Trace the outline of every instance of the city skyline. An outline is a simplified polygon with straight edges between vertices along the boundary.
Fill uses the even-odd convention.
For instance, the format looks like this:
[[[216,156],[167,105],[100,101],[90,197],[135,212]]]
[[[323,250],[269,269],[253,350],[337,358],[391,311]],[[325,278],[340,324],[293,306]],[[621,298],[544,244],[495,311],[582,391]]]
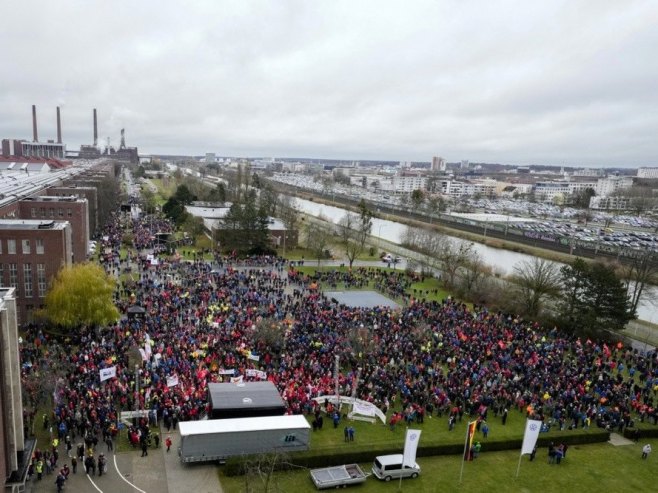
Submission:
[[[525,165],[533,164],[578,167],[638,167],[658,165],[658,96],[654,89],[658,65],[651,49],[658,44],[658,10],[651,1],[495,2],[418,1],[406,5],[385,1],[317,3],[248,1],[198,2],[184,9],[159,2],[121,3],[63,1],[56,4],[11,0],[4,5],[5,17],[30,21],[7,24],[0,34],[0,44],[8,47],[0,87],[0,137],[32,140],[31,104],[37,104],[40,142],[56,138],[55,107],[61,106],[63,139],[70,151],[92,142],[92,108],[98,108],[100,143],[110,136],[112,145],[118,148],[120,128],[126,128],[126,142],[143,153],[202,155],[206,152],[237,156],[304,156],[327,159],[425,161],[439,155],[449,160]]]

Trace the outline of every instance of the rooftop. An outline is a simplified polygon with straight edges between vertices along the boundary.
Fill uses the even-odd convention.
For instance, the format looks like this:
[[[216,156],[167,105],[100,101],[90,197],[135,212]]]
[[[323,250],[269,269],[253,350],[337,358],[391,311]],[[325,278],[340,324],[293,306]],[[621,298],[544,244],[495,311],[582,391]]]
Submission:
[[[66,221],[61,221],[29,220],[23,220],[15,219],[17,220],[4,219],[0,221],[0,230],[61,230],[66,228],[69,223]]]

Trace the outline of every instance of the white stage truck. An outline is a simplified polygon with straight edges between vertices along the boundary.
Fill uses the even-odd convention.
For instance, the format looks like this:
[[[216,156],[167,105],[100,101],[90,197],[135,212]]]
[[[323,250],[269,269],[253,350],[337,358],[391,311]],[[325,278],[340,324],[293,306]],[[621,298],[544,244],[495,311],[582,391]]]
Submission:
[[[369,475],[364,472],[357,463],[310,470],[311,478],[318,490],[320,489],[346,487],[346,486],[365,482]]]
[[[233,456],[280,452],[284,453],[308,450],[310,445],[310,425],[304,416],[300,415],[276,416],[178,422],[181,439],[179,453],[182,462],[188,463],[195,462],[222,461]]]

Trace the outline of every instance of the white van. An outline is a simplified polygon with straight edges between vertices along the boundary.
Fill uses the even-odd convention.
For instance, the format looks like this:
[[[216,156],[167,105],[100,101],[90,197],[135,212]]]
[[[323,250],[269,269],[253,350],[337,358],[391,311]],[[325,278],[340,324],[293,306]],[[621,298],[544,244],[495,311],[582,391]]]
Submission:
[[[372,472],[378,479],[388,481],[402,477],[403,479],[408,477],[415,478],[419,476],[421,470],[420,467],[416,462],[413,467],[411,466],[402,466],[403,456],[402,454],[392,454],[394,455],[379,456],[375,458],[372,468]]]

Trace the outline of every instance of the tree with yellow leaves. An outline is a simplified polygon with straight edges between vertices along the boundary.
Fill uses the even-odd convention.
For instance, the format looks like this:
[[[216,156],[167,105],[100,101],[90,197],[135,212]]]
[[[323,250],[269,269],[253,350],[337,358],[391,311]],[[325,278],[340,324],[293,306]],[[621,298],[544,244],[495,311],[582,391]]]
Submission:
[[[69,328],[77,327],[82,325],[93,326],[103,325],[114,322],[119,319],[119,313],[113,302],[113,292],[115,288],[116,280],[105,273],[103,269],[98,265],[90,263],[83,263],[62,268],[55,278],[45,298],[45,307],[42,314],[51,322]]]

